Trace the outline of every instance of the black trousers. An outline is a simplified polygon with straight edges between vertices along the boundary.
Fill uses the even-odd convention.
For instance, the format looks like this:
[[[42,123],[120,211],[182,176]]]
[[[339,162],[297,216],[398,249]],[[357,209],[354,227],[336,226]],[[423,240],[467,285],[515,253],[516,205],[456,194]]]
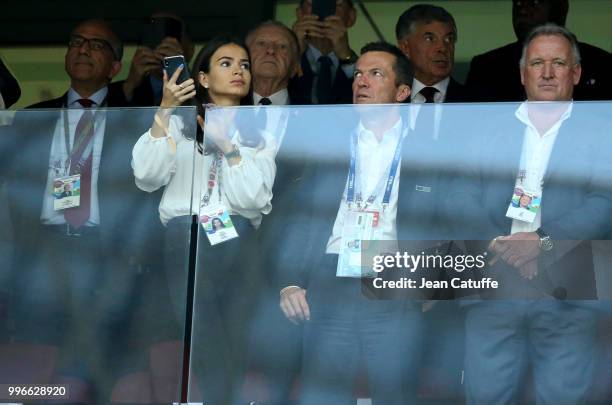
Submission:
[[[237,216],[231,216],[239,237],[211,247],[201,226],[198,237],[192,339],[190,391],[190,400],[202,399],[205,403],[218,404],[228,404],[239,403],[246,364],[248,334],[255,301],[262,281],[260,276],[255,241],[255,230],[247,219]],[[165,251],[166,267],[172,301],[177,318],[183,326],[186,312],[187,266],[191,217],[180,217],[170,221],[167,226]]]

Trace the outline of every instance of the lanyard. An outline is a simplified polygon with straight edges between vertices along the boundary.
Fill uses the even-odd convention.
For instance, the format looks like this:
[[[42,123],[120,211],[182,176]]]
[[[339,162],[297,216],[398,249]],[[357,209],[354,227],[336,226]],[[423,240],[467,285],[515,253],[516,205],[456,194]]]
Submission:
[[[351,154],[347,190],[347,202],[350,206],[355,200],[355,185],[356,177],[357,155],[357,149],[358,139],[356,131],[351,135],[350,152]],[[390,166],[382,202],[383,206],[383,210],[389,204],[391,193],[399,164],[401,153],[403,138],[403,130],[400,134],[395,150],[393,159]],[[376,198],[380,183],[379,183],[367,200],[365,204],[372,204]],[[361,197],[360,193],[357,193],[357,204],[361,205]]]
[[[223,156],[221,152],[216,152],[210,166],[208,179],[207,186],[207,190],[206,194],[202,198],[202,205],[206,206],[209,204],[212,193],[216,183],[219,183],[218,191],[219,197],[219,202],[221,202],[221,192],[220,188],[221,176],[221,171],[223,159]]]

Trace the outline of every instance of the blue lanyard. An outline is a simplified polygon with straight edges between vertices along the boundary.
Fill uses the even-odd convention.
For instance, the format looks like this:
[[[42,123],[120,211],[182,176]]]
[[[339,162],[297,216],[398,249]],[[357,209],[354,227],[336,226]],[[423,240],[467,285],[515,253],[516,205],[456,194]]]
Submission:
[[[356,132],[354,132],[351,137],[350,148],[350,163],[347,190],[347,202],[350,206],[355,200],[355,188],[356,174],[357,152],[357,145],[358,141]],[[392,162],[390,167],[382,202],[384,208],[389,204],[391,193],[399,164],[401,153],[403,138],[403,130],[402,130],[399,137]],[[375,200],[377,195],[373,194],[367,199],[367,203],[372,204]],[[362,203],[360,197],[357,202],[358,204]],[[378,187],[377,186],[374,192],[375,194]]]

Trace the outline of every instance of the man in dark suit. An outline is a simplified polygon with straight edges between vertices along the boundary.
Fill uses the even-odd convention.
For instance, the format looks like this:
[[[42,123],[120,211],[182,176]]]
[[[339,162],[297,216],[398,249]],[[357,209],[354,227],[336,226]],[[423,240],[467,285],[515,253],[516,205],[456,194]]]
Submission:
[[[466,85],[477,101],[489,102],[502,101],[525,101],[525,93],[520,81],[519,62],[521,55],[523,42],[528,33],[534,28],[539,25],[551,22],[561,26],[565,26],[569,5],[568,0],[512,0],[512,21],[517,41],[473,58],[466,81]],[[612,68],[612,54],[594,46],[580,42],[579,46],[581,57],[582,74],[580,81],[575,88],[573,100],[607,100],[612,99],[612,79],[610,75]]]
[[[418,103],[467,102],[469,98],[465,88],[451,76],[454,64],[454,54],[457,37],[457,28],[453,17],[444,8],[427,4],[418,4],[405,11],[399,18],[395,29],[398,46],[411,61],[414,69],[414,79],[412,86],[411,102]]]
[[[150,19],[144,27],[144,31],[149,30],[150,33],[143,33],[143,38],[145,42],[138,47],[131,62],[128,77],[124,80],[112,83],[109,88],[110,93],[122,93],[130,106],[143,107],[160,105],[161,100],[163,83],[162,75],[163,59],[170,56],[183,55],[188,65],[194,54],[194,48],[183,20],[175,14],[166,12],[156,12],[151,15]],[[160,29],[164,29],[166,36],[158,39],[155,35],[160,35]],[[148,43],[155,40],[160,43]]]
[[[291,230],[278,242],[278,249],[285,257],[280,306],[289,320],[304,326],[302,388],[302,404],[331,404],[348,403],[353,397],[355,379],[362,363],[366,365],[371,395],[375,403],[396,404],[413,403],[415,392],[416,368],[420,345],[420,305],[411,301],[371,300],[362,294],[362,284],[372,280],[350,271],[346,254],[352,245],[343,240],[353,234],[347,230],[355,222],[350,219],[362,212],[379,213],[376,227],[380,240],[409,239],[413,240],[436,239],[438,215],[436,202],[442,193],[435,183],[421,183],[430,173],[418,175],[418,141],[409,131],[405,108],[365,105],[399,103],[409,97],[412,78],[409,62],[398,48],[386,43],[374,43],[365,46],[356,64],[353,88],[353,101],[360,106],[353,111],[343,108],[333,109],[333,117],[326,117],[322,110],[318,121],[312,124],[325,127],[328,122],[351,125],[353,131],[340,127],[328,127],[323,139],[313,140],[319,147],[318,161],[307,167],[296,200]],[[385,192],[376,184],[387,183]],[[355,185],[354,193],[349,192],[351,184]],[[386,181],[388,176],[393,176],[393,182]]]
[[[581,76],[580,54],[575,36],[564,28],[549,23],[534,29],[526,38],[520,65],[520,75],[528,100],[517,108],[505,104],[489,112],[478,128],[487,136],[480,139],[477,154],[469,159],[463,179],[458,178],[449,195],[448,207],[463,218],[456,233],[466,239],[483,240],[473,244],[481,251],[488,249],[491,256],[484,273],[500,282],[498,289],[480,289],[479,294],[483,300],[466,305],[466,395],[468,404],[513,403],[521,401],[520,391],[528,365],[532,365],[537,403],[584,403],[593,374],[596,315],[586,302],[597,298],[590,240],[604,238],[609,230],[612,201],[610,193],[605,187],[609,169],[605,168],[606,133],[591,107],[571,104],[573,91]],[[554,103],[529,103],[533,101]]]
[[[29,111],[20,112],[11,128],[13,151],[7,178],[10,189],[21,190],[10,197],[10,216],[13,224],[15,245],[14,268],[19,269],[16,289],[17,341],[54,346],[59,350],[57,370],[90,381],[90,394],[96,403],[108,403],[115,363],[124,359],[121,334],[115,335],[133,298],[130,294],[136,280],[134,270],[145,266],[141,254],[150,244],[155,233],[155,201],[135,188],[130,167],[132,147],[153,119],[147,112],[102,111],[97,108],[125,105],[125,100],[108,93],[108,84],[121,68],[122,43],[104,20],[89,20],[78,25],[71,33],[65,58],[65,67],[70,80],[70,89],[62,97],[33,105]],[[80,194],[78,206],[64,207],[54,204],[53,187],[68,177],[78,179]]]
[[[301,64],[301,71],[291,81],[289,87],[291,92],[301,95],[301,99],[307,100],[313,104],[350,104],[352,99],[351,87],[354,65],[357,57],[350,47],[348,36],[348,29],[353,26],[356,20],[356,11],[351,0],[337,0],[335,14],[328,16],[318,16],[313,14],[313,7],[312,0],[301,0],[296,12],[297,20],[293,26],[293,30],[297,36],[300,46]]]

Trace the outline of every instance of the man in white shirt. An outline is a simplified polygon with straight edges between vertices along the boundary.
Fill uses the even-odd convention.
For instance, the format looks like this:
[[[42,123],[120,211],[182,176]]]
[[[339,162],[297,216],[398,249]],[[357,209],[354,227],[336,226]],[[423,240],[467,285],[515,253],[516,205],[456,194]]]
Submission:
[[[407,124],[400,109],[388,106],[356,108],[360,118],[354,134],[338,133],[319,146],[324,154],[332,149],[334,158],[321,160],[306,171],[299,205],[295,210],[296,227],[284,237],[285,244],[279,244],[279,250],[288,249],[295,262],[287,263],[284,286],[280,294],[280,307],[289,320],[297,324],[304,323],[302,398],[304,404],[337,404],[350,402],[361,363],[366,365],[371,397],[375,403],[394,404],[410,403],[415,394],[415,373],[420,336],[420,307],[412,301],[369,300],[362,293],[362,274],[351,273],[350,265],[345,266],[347,227],[359,212],[377,212],[376,240],[419,239],[425,229],[435,227],[424,207],[429,207],[426,193],[414,193],[415,181],[403,166],[410,161],[404,152],[410,152],[414,139],[404,138]],[[365,46],[356,64],[353,91],[354,105],[402,103],[410,94],[411,72],[409,62],[397,47],[385,43],[374,43]],[[351,136],[357,145],[348,152]],[[420,216],[424,223],[420,226],[413,216]],[[346,119],[339,113],[334,118],[341,121]],[[362,211],[356,207],[368,204]]]
[[[609,227],[612,205],[610,193],[602,187],[607,170],[602,149],[607,149],[601,123],[589,108],[571,104],[573,91],[581,76],[580,54],[575,36],[564,28],[550,24],[535,28],[526,38],[521,61],[521,79],[528,99],[512,114],[497,114],[490,126],[478,124],[488,139],[482,139],[479,163],[467,169],[470,180],[462,182],[449,193],[449,206],[464,219],[458,235],[469,233],[471,228],[479,230],[477,238],[485,241],[491,257],[485,272],[499,282],[499,290],[480,291],[481,296],[496,301],[479,301],[467,307],[466,322],[466,396],[468,404],[516,403],[522,398],[520,390],[529,364],[533,369],[536,403],[583,403],[586,399],[593,373],[596,318],[587,301],[597,298],[590,240],[605,238]]]

